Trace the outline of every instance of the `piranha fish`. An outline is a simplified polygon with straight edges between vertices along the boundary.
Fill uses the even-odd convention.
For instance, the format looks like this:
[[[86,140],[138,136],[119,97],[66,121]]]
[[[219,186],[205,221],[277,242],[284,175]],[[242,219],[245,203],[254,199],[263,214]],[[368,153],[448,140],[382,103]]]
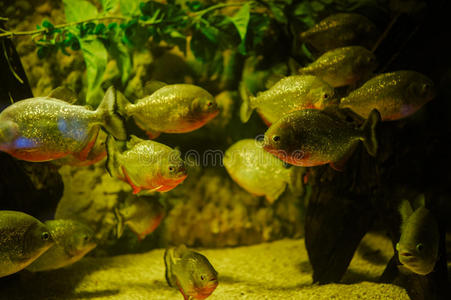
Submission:
[[[234,181],[251,194],[258,196],[265,196],[268,202],[272,203],[285,191],[287,184],[297,194],[302,194],[303,190],[303,174],[306,172],[304,168],[295,167],[287,168],[284,162],[263,150],[262,145],[257,140],[249,139],[244,139],[234,144],[226,150],[223,162],[226,169]]]
[[[134,195],[142,190],[165,192],[172,189],[182,182],[187,176],[184,162],[180,156],[180,152],[160,143],[150,140],[143,140],[133,136],[126,144],[126,149],[122,152],[111,136],[107,137],[107,159],[106,166],[110,175],[128,183],[133,189]]]
[[[359,141],[363,142],[369,154],[375,157],[377,150],[377,144],[375,128],[380,118],[379,114],[375,109],[371,112],[368,118],[361,128],[357,129],[344,122],[332,117],[324,112],[319,110],[309,109],[307,110],[295,111],[285,116],[272,125],[266,132],[264,138],[263,149],[276,156],[287,163],[299,166],[310,167],[319,165],[328,164],[335,169],[341,170],[340,163],[350,156]]]
[[[64,165],[79,166],[77,167],[88,166],[94,164],[100,161],[105,158],[107,154],[106,151],[106,142],[107,134],[104,130],[99,130],[93,146],[88,153],[84,160],[80,160],[78,156],[74,155],[69,155],[60,159],[52,161],[52,163],[60,166]]]
[[[133,117],[134,121],[141,129],[145,130],[151,139],[158,137],[161,132],[170,133],[184,133],[193,131],[203,126],[210,120],[214,118],[219,112],[217,104],[213,96],[201,87],[189,84],[175,84],[171,85],[166,85],[158,89],[150,95],[137,101],[133,104],[128,102],[125,97],[121,97],[120,106],[122,114],[127,117]]]
[[[321,53],[341,47],[355,45],[360,45],[370,49],[375,43],[378,38],[379,33],[375,25],[366,17],[358,14],[350,13],[339,13],[327,17],[300,35],[301,40],[307,43]]]
[[[25,268],[55,244],[49,230],[45,225],[35,218],[27,214],[16,211],[0,210],[0,278],[17,272]]]
[[[125,206],[119,208],[115,208],[115,215],[117,219],[117,224],[116,233],[119,238],[122,235],[125,225],[129,227],[137,236],[139,240],[143,240],[146,236],[154,231],[159,225],[165,214],[164,207],[160,204],[158,200],[149,200],[144,196],[142,197],[134,197],[126,202]]]
[[[81,259],[90,251],[95,248],[97,244],[94,239],[94,231],[86,225],[78,221],[66,219],[62,219],[60,220],[54,220],[46,221],[45,223],[55,241],[55,245],[33,262],[26,269],[33,272],[37,272],[58,269],[73,264]]]
[[[206,257],[199,253],[189,250],[183,245],[175,248],[168,248],[165,252],[164,256],[165,266],[165,274],[166,280],[169,286],[179,289],[185,300],[196,299],[205,299],[213,293],[218,284],[218,274]]]
[[[372,73],[377,68],[376,58],[372,52],[361,46],[349,46],[331,50],[325,53],[316,60],[306,67],[299,69],[298,74],[313,75],[317,76],[334,88],[352,84]]]
[[[240,112],[240,117],[243,122],[247,122],[255,108],[261,113],[266,121],[270,124],[275,122],[286,114],[292,111],[310,108],[321,109],[329,105],[334,104],[333,97],[334,93],[334,89],[318,77],[310,75],[293,75],[281,79],[268,90],[260,93],[255,97],[244,97]]]
[[[405,200],[401,203],[400,212],[402,219],[401,234],[400,239],[396,246],[400,263],[407,269],[417,274],[426,275],[433,271],[435,264],[438,259],[439,235],[438,225],[433,215],[424,205],[424,197],[419,199],[421,205],[414,211],[409,202]]]
[[[101,126],[117,138],[122,140],[126,139],[126,133],[120,116],[115,114],[116,98],[116,90],[111,86],[106,93],[103,100],[95,112],[82,106],[73,105],[61,100],[49,97],[37,97],[16,102],[5,109],[0,113],[0,150],[8,153],[18,159],[35,162],[49,161],[72,155],[84,161],[95,143],[95,139]]]
[[[433,82],[424,75],[414,71],[398,71],[394,72],[381,74],[369,80],[359,88],[351,92],[348,96],[341,99],[339,108],[349,108],[362,117],[366,117],[372,109],[377,109],[380,113],[383,121],[398,120],[413,114],[418,110],[426,103],[433,99],[436,93]]]

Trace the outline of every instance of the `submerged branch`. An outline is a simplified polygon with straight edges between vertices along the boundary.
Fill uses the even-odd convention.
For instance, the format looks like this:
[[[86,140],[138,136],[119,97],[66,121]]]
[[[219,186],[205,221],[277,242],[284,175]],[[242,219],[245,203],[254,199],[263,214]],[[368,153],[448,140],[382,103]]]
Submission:
[[[5,30],[0,28],[1,33],[0,34],[0,38],[10,37],[11,38],[15,36],[23,36],[39,34],[43,34],[53,29],[58,29],[70,27],[80,24],[99,21],[111,20],[130,21],[134,19],[126,17],[120,16],[104,16],[106,17],[101,17],[88,19],[76,22],[55,25],[52,29],[47,28],[43,28],[34,30],[26,31],[14,32]],[[145,21],[138,21],[145,25],[152,25],[164,23],[161,19],[153,22]]]

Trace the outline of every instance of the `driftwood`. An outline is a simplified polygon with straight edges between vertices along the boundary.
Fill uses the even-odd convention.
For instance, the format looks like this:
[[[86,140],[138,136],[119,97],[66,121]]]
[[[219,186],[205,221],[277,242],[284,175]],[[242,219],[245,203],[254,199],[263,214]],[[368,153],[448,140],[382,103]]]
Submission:
[[[344,172],[338,172],[327,166],[312,168],[309,177],[309,182],[312,186],[312,193],[306,212],[305,241],[313,271],[313,281],[322,284],[330,282],[339,282],[346,270],[362,237],[376,223],[385,225],[394,245],[399,240],[400,220],[398,209],[401,198],[410,199],[416,193],[425,193],[427,206],[436,214],[440,227],[440,253],[434,271],[428,275],[404,274],[399,271],[396,251],[380,280],[396,284],[405,288],[412,299],[451,299],[446,264],[445,234],[448,216],[439,213],[445,211],[442,204],[451,199],[450,181],[451,149],[447,144],[451,140],[449,114],[451,108],[449,104],[449,73],[451,69],[450,53],[451,47],[443,43],[447,32],[446,9],[443,1],[436,1],[422,17],[403,16],[399,19],[401,23],[394,26],[395,33],[378,50],[385,54],[391,51],[395,56],[384,71],[410,69],[420,71],[433,79],[439,92],[436,98],[414,115],[401,121],[381,123],[378,129],[378,138],[380,147],[377,158],[370,158],[360,146],[348,161]],[[394,43],[394,39],[409,37],[404,43]],[[407,34],[416,28],[413,35]],[[402,44],[401,49],[395,47]]]

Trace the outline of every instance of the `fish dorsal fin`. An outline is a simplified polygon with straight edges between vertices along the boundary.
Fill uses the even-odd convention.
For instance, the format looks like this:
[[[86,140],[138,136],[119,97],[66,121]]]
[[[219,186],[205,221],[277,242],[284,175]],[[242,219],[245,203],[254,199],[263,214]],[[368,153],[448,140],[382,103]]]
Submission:
[[[186,245],[182,244],[178,246],[174,249],[174,254],[175,258],[181,258],[183,255],[188,249],[187,249]]]
[[[153,94],[154,92],[163,87],[167,85],[166,83],[159,81],[155,80],[151,80],[151,81],[146,82],[144,87],[143,92],[145,96]]]
[[[399,212],[401,216],[403,223],[412,215],[413,211],[413,209],[410,203],[407,199],[403,199],[400,204],[399,208]]]
[[[413,209],[417,209],[421,207],[425,207],[425,195],[423,194],[419,194],[414,200],[412,205]]]
[[[78,99],[78,95],[72,90],[66,87],[62,86],[60,86],[51,91],[48,97],[57,99],[62,100],[70,104],[74,104],[76,103]]]
[[[137,137],[133,135],[130,135],[130,138],[126,145],[127,145],[127,149],[131,149],[132,148],[137,144],[143,142],[144,140]]]

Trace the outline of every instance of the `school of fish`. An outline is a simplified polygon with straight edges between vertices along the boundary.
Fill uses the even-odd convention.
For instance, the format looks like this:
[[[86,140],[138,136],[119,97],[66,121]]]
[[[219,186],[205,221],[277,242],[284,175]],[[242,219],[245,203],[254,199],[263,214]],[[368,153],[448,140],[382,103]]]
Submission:
[[[288,186],[291,193],[299,196],[304,190],[306,168],[328,164],[339,172],[361,141],[370,156],[377,156],[378,149],[377,130],[379,122],[400,120],[411,116],[434,98],[437,92],[433,81],[419,71],[401,70],[376,75],[377,59],[371,48],[375,45],[379,33],[375,25],[365,16],[352,13],[340,13],[328,17],[299,35],[299,39],[317,55],[315,60],[286,76],[279,77],[267,90],[251,95],[245,87],[239,114],[243,123],[248,121],[255,109],[268,127],[262,141],[247,139],[236,141],[225,152],[223,160],[226,171],[237,184],[256,197],[265,197],[271,205],[284,193]],[[200,129],[220,113],[215,97],[203,88],[192,84],[167,84],[151,81],[144,97],[132,102],[113,87],[108,88],[102,101],[95,110],[81,105],[76,105],[77,95],[63,87],[55,89],[50,95],[17,101],[0,112],[0,150],[18,159],[33,162],[51,161],[58,165],[88,166],[102,161],[106,157],[105,166],[110,175],[129,184],[135,196],[115,208],[116,234],[119,238],[127,226],[141,240],[156,229],[165,215],[165,207],[160,203],[147,198],[151,193],[171,191],[188,177],[186,165],[179,150],[153,140],[161,134],[181,134]],[[0,278],[25,269],[34,272],[48,271],[68,266],[78,261],[98,245],[92,228],[75,220],[58,219],[42,222],[23,212],[0,210]],[[419,275],[427,275],[433,271],[438,254],[438,229],[436,221],[423,203],[415,210],[404,200],[400,209],[402,220],[400,239],[396,246],[398,258],[403,267]],[[204,299],[210,296],[218,285],[218,274],[206,257],[182,245],[167,249],[164,255],[165,275],[168,285],[179,290],[185,299]],[[146,133],[149,139],[141,139],[127,132],[125,122],[132,118],[134,123]],[[341,119],[340,111],[349,110],[362,118],[359,126]],[[348,87],[347,95],[339,99],[335,96],[342,87]]]

